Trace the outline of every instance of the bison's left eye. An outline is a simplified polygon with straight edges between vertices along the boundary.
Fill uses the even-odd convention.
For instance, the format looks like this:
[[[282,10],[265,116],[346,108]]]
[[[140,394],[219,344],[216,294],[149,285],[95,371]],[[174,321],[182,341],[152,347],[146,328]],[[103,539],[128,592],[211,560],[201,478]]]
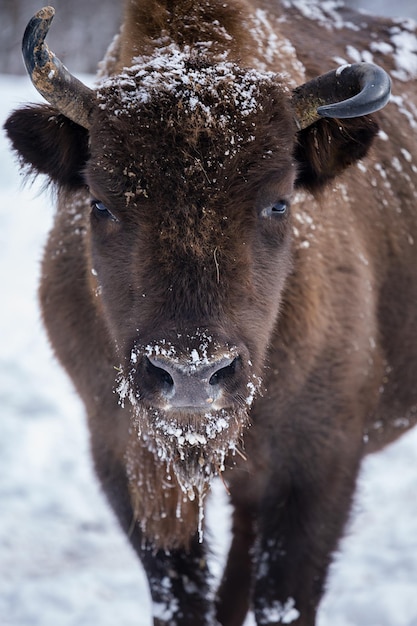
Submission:
[[[118,221],[117,219],[106,206],[101,201],[95,200],[91,200],[91,206],[93,215],[99,219],[110,219],[114,221]]]
[[[261,212],[261,217],[278,217],[283,216],[287,213],[289,205],[286,200],[278,200],[278,201],[264,208]]]

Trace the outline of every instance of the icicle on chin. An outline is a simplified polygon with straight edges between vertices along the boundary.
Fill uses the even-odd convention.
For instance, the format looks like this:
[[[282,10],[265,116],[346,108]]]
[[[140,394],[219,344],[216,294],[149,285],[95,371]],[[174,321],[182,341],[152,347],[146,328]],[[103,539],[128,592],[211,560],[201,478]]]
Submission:
[[[197,530],[199,541],[203,543],[204,535],[203,525],[204,521],[204,509],[205,497],[209,493],[212,482],[215,476],[220,476],[225,469],[225,459],[228,454],[234,454],[235,448],[235,443],[230,442],[214,451],[199,447],[197,447],[187,450],[188,454],[183,450],[179,451],[178,457],[170,462],[167,466],[167,471],[172,470],[183,495],[182,501],[187,500],[190,502],[196,501],[198,509]],[[181,500],[179,500],[179,506],[180,514],[179,519],[181,519]]]
[[[209,491],[214,477],[223,473],[225,466],[232,467],[245,428],[248,424],[248,415],[243,409],[231,415],[221,412],[208,414],[192,424],[186,424],[169,416],[160,413],[151,415],[144,409],[137,408],[130,432],[126,463],[130,485],[136,503],[135,514],[146,535],[158,536],[167,534],[175,528],[174,537],[187,535],[188,539],[197,533],[201,543],[204,537],[204,511],[205,497]]]

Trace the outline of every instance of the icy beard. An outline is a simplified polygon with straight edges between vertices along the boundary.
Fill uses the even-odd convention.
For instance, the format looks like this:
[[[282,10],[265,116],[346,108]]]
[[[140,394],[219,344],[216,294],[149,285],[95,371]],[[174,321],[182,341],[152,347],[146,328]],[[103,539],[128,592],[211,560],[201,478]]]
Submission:
[[[173,532],[179,537],[178,529],[174,530],[172,517],[183,526],[180,534],[188,533],[188,540],[198,531],[199,541],[203,540],[204,499],[215,476],[221,475],[225,468],[233,466],[235,455],[245,456],[241,450],[243,433],[249,422],[247,407],[236,409],[232,411],[221,410],[202,413],[180,412],[171,413],[155,409],[147,409],[135,404],[133,414],[133,419],[126,456],[127,468],[131,494],[136,516],[147,536],[151,535],[154,542],[166,545],[169,541],[165,534]]]
[[[121,367],[117,390],[122,407],[127,401],[131,406],[131,418],[126,457],[126,467],[132,504],[136,518],[147,540],[155,545],[166,548],[186,545],[197,532],[201,542],[203,534],[204,499],[215,476],[221,476],[224,470],[235,465],[237,454],[245,459],[242,449],[244,430],[249,426],[249,410],[262,381],[252,372],[246,385],[246,397],[242,397],[230,408],[210,408],[206,410],[178,409],[173,410],[147,406],[141,398],[135,383],[136,375],[137,351],[135,347],[131,352],[130,369],[124,374]],[[204,331],[197,331],[191,339],[197,340],[198,349],[189,350],[185,357],[191,372],[196,363],[210,362],[209,347],[214,355],[217,347]],[[165,341],[145,347],[145,353],[152,356],[156,351],[178,359],[174,346]]]

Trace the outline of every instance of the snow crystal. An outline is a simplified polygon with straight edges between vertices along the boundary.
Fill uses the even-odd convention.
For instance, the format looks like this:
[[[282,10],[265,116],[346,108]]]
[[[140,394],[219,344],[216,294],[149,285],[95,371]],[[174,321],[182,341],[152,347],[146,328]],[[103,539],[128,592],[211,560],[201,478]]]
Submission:
[[[303,202],[303,195],[299,193],[295,195],[293,203],[294,207],[294,219],[297,223],[297,226],[293,226],[293,233],[296,238],[299,239],[298,248],[306,250],[310,247],[311,242],[314,238],[314,231],[316,230],[316,226],[314,223],[313,217],[303,209],[298,204]]]
[[[395,47],[394,58],[397,70],[392,71],[392,75],[396,78],[402,81],[406,81],[417,77],[417,45],[416,26],[414,23],[411,27],[407,22],[402,22],[401,26],[396,26],[390,29],[391,41]]]
[[[258,616],[258,620],[259,624],[266,624],[275,623],[290,624],[300,617],[300,613],[295,607],[295,602],[293,598],[289,598],[284,604],[278,601],[273,602],[271,606],[263,608],[261,612]]]
[[[389,141],[389,137],[386,132],[381,129],[379,129],[378,133],[378,137],[384,141]]]
[[[356,63],[358,63],[362,61],[362,54],[355,48],[351,45],[347,45],[346,48],[346,52],[349,57]]]
[[[412,102],[406,102],[402,96],[395,95],[391,95],[390,101],[398,107],[400,113],[405,116],[411,128],[416,129],[417,127],[417,110],[415,111],[413,110],[413,106]]]
[[[277,30],[274,16],[268,14],[265,10],[258,8],[252,18],[252,23],[251,32],[254,40],[258,45],[258,55],[259,59],[257,64],[259,68],[264,69],[269,65],[278,64],[281,70],[294,85],[305,80],[305,69],[303,64],[299,60],[295,49],[293,45],[285,36],[285,29],[281,30],[279,37],[277,35]]]
[[[256,9],[254,21],[256,25],[255,28],[256,39],[259,46],[263,41],[265,49],[265,52],[262,46],[259,51],[265,54],[265,58],[268,63],[272,63],[276,55],[278,46],[278,38],[276,33],[276,29],[273,28],[266,12],[261,9]]]
[[[346,45],[346,53],[350,59],[351,59],[356,63],[365,62],[369,63],[373,63],[373,55],[370,51],[366,50],[360,50],[360,51],[351,45]]]
[[[188,335],[187,338],[191,343],[198,341],[197,347],[187,348],[179,355],[176,347],[169,341],[164,339],[151,344],[146,345],[143,350],[147,357],[160,356],[168,358],[175,363],[179,368],[188,373],[192,373],[202,366],[207,365],[220,358],[233,360],[237,355],[236,349],[233,346],[226,349],[222,346],[213,341],[213,336],[198,328],[194,335]],[[131,353],[131,364],[136,364],[138,357],[139,347],[135,347]]]
[[[384,180],[388,182],[386,184],[387,187],[390,187],[390,183],[387,180],[387,173],[383,166],[379,163],[374,164],[374,168]]]
[[[253,402],[255,396],[258,389],[252,382],[247,382],[247,386],[249,393],[245,400],[246,404],[249,406],[251,406]]]
[[[179,601],[175,598],[171,598],[169,602],[153,602],[152,607],[152,612],[154,619],[158,619],[165,623],[173,620],[178,611],[179,607]]]
[[[372,41],[369,46],[371,51],[374,52],[378,52],[386,55],[390,55],[393,53],[394,49],[392,45],[386,42],[382,41]]]
[[[350,65],[345,58],[341,57],[336,55],[332,57],[333,61],[338,65],[342,67],[344,66],[348,66]]]
[[[369,49],[358,49],[349,43],[346,47],[346,56],[354,62],[373,62],[373,53],[388,55],[394,59],[396,69],[391,72],[392,76],[402,81],[407,81],[417,77],[417,38],[416,34],[417,24],[412,20],[396,20],[394,26],[389,29],[390,41],[382,41],[378,40],[369,42]],[[331,0],[325,2],[301,0],[290,0],[284,3],[285,6],[294,6],[307,18],[317,21],[327,29],[351,28],[358,30],[357,26],[343,20],[337,9],[343,6],[343,2],[335,2]],[[335,61],[340,64],[347,63],[342,57],[334,57]]]
[[[395,428],[404,429],[408,429],[410,426],[410,420],[406,418],[399,418],[395,420],[393,424]]]
[[[297,212],[294,217],[299,223],[304,224],[308,224],[314,231],[314,227],[315,228],[313,219],[308,213],[304,212]]]
[[[394,156],[391,161],[393,167],[397,172],[401,173],[403,169],[400,160],[397,158],[399,157]]]
[[[403,156],[407,162],[412,162],[413,158],[409,151],[404,148],[401,148],[401,152]]]
[[[369,262],[368,260],[362,252],[358,253],[358,257],[359,259],[365,266],[369,266]]]
[[[352,23],[344,20],[338,11],[344,5],[344,1],[334,0],[285,0],[282,5],[286,8],[295,7],[303,16],[310,20],[317,21],[322,26],[329,30],[346,28],[352,30],[358,31],[359,27]]]

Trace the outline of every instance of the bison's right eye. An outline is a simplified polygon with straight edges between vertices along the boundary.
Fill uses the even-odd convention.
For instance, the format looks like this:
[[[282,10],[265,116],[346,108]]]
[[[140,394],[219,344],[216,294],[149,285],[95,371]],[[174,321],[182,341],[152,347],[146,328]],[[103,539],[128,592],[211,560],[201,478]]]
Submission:
[[[92,213],[96,218],[101,219],[110,219],[114,221],[118,221],[117,219],[105,205],[100,201],[96,200],[92,200],[91,203]]]

